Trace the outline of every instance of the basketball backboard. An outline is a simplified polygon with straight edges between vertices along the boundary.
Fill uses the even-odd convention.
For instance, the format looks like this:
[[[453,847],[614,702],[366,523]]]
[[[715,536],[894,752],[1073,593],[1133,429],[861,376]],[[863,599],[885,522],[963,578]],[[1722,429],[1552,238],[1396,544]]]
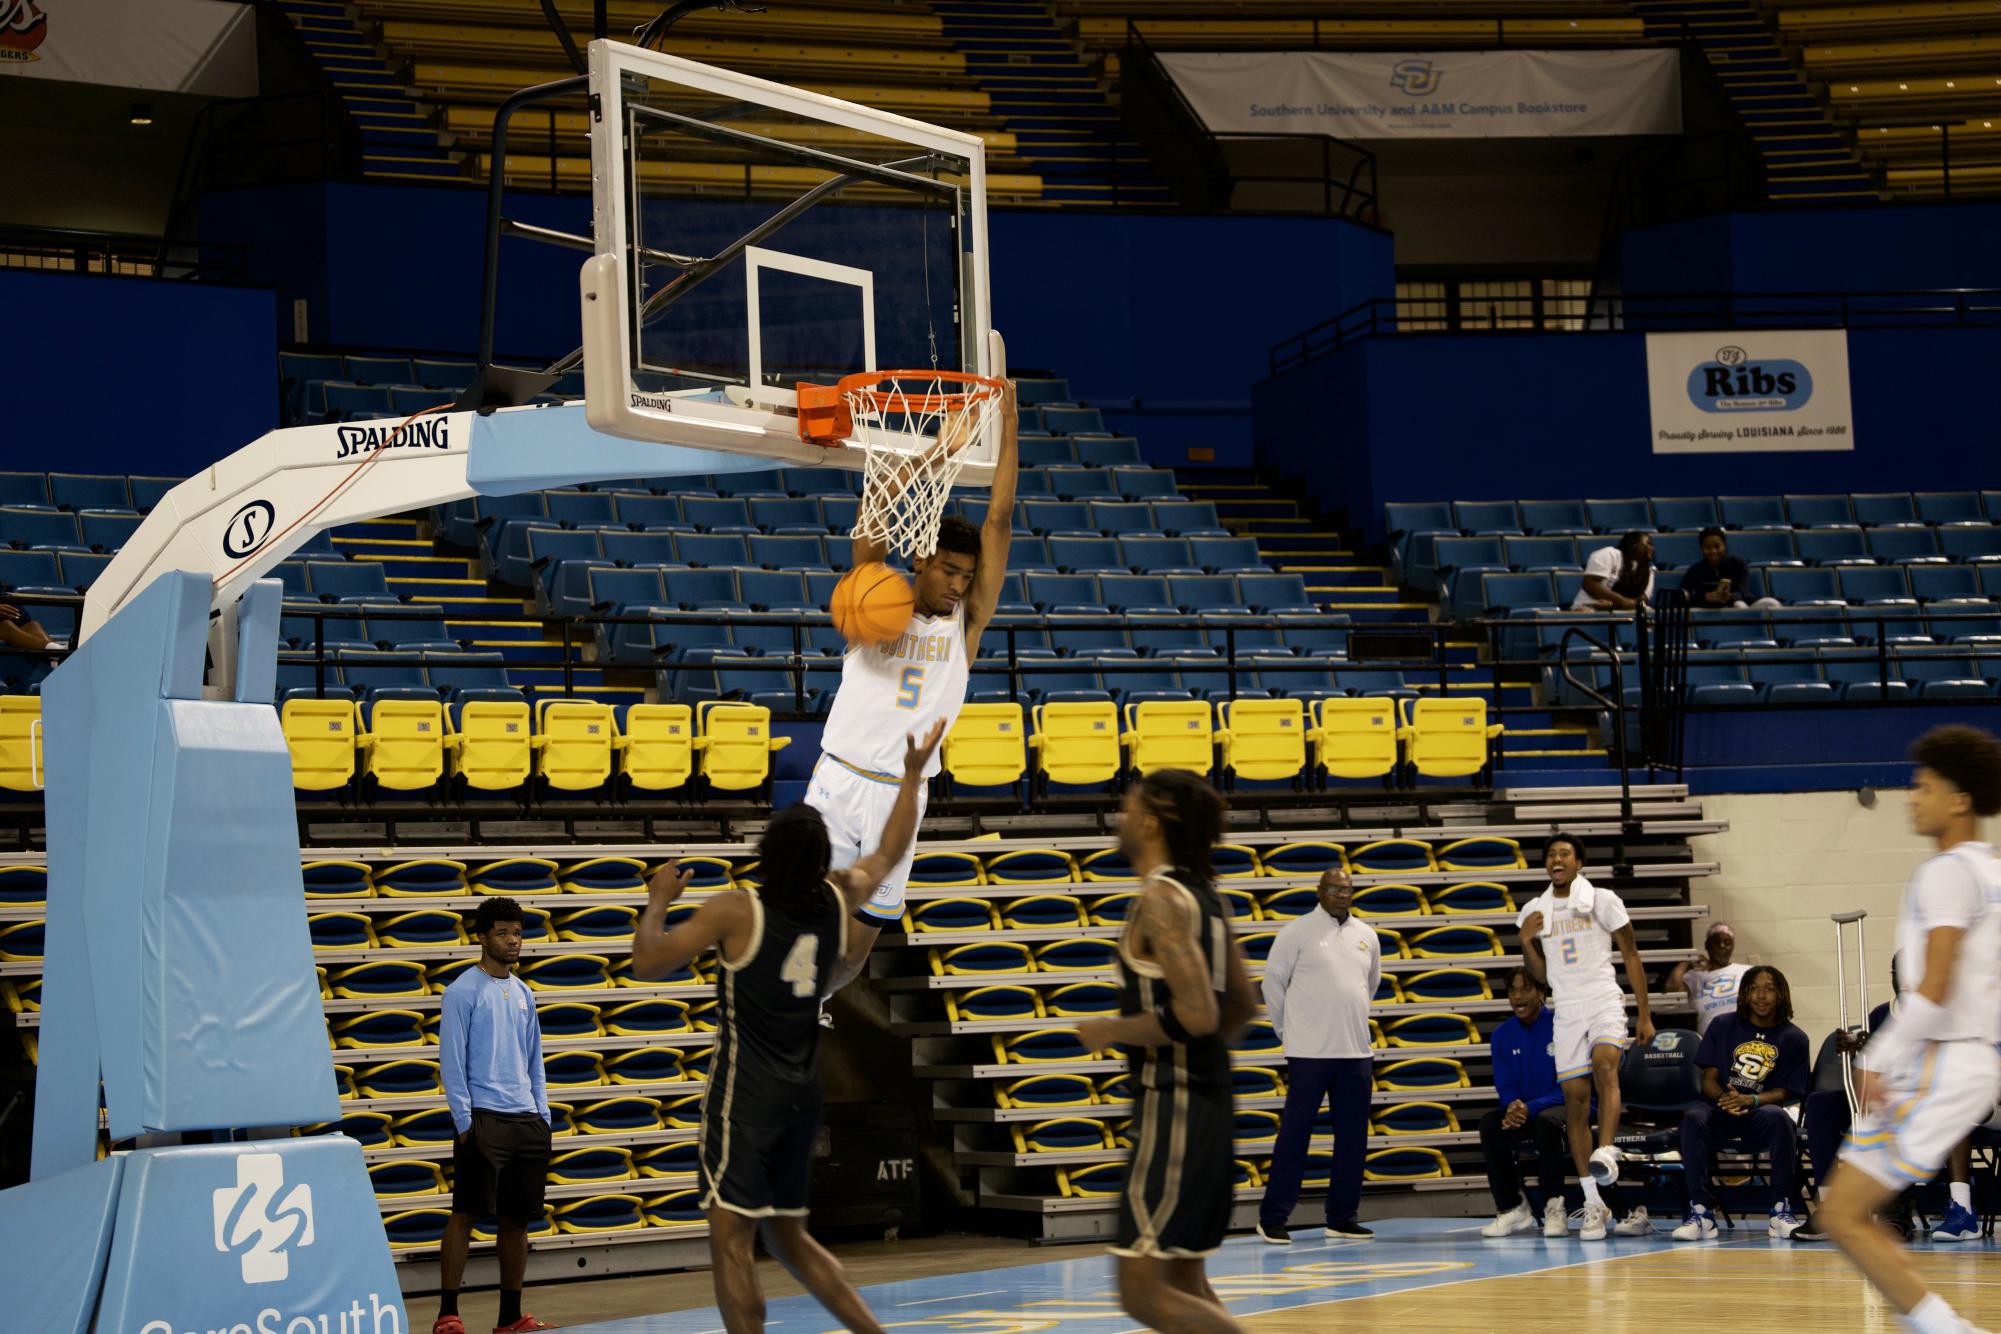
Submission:
[[[908,368],[1004,375],[1003,354],[990,329],[983,143],[977,136],[626,44],[599,39],[589,45],[595,253],[582,274],[586,411],[592,428],[631,438],[765,455],[803,463],[861,467],[862,449],[809,443],[799,437],[795,386],[866,370]],[[962,482],[984,483],[997,441],[990,433],[969,447]]]

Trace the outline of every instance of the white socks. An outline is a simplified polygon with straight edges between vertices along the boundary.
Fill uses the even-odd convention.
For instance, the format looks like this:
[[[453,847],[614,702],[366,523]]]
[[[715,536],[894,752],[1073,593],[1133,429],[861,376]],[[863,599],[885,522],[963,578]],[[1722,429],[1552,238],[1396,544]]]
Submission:
[[[1587,1173],[1580,1183],[1585,1203],[1589,1206],[1604,1207],[1598,1185]]]
[[[1951,1201],[1968,1212],[1972,1211],[1971,1183],[1951,1182],[1949,1188]]]
[[[1906,1326],[1919,1334],[1960,1334],[1967,1326],[1939,1294],[1930,1293],[1903,1319]]]

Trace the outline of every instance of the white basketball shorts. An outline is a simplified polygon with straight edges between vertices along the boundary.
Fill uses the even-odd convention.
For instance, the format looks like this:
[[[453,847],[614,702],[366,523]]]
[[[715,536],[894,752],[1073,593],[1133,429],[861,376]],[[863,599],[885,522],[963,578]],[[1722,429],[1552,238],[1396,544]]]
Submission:
[[[876,848],[899,791],[900,778],[863,773],[824,753],[814,768],[805,800],[823,816],[831,844],[833,870],[849,867]],[[915,839],[911,848],[889,872],[860,912],[870,920],[886,925],[901,920],[905,892],[915,853]],[[929,792],[921,787],[918,793],[918,820],[921,824]]]
[[[1556,1007],[1553,1023],[1554,1056],[1559,1081],[1591,1075],[1592,1053],[1597,1046],[1606,1045],[1624,1049],[1630,1040],[1623,996],[1608,1000]]]
[[[1897,1068],[1881,1073],[1890,1093],[1875,1110],[1855,1121],[1844,1143],[1839,1159],[1864,1171],[1887,1186],[1898,1190],[1934,1176],[1960,1141],[1994,1114],[1997,1094],[2001,1094],[2001,1057],[1992,1045],[1977,1039],[1925,1043]]]

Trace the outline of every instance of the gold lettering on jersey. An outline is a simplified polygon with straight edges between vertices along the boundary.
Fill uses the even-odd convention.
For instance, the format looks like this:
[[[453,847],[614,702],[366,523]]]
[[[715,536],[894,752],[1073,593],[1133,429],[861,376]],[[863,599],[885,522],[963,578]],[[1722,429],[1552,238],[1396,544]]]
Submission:
[[[877,646],[877,653],[883,657],[915,662],[948,662],[954,660],[954,644],[958,636],[956,628],[933,634],[906,634]]]
[[[1564,935],[1593,930],[1603,933],[1604,929],[1592,915],[1574,913],[1552,914],[1543,931],[1543,935]]]

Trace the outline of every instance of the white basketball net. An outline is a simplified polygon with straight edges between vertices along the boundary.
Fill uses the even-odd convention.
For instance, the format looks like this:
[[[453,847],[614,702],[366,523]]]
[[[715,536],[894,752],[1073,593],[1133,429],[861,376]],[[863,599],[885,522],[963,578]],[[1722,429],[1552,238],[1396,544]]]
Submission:
[[[1000,393],[987,384],[928,378],[921,372],[908,376],[893,376],[842,392],[855,428],[848,445],[865,450],[862,494],[852,538],[858,542],[873,542],[911,558],[928,557],[935,551],[939,525],[952,488],[967,459],[967,448],[980,440],[1000,402]]]

